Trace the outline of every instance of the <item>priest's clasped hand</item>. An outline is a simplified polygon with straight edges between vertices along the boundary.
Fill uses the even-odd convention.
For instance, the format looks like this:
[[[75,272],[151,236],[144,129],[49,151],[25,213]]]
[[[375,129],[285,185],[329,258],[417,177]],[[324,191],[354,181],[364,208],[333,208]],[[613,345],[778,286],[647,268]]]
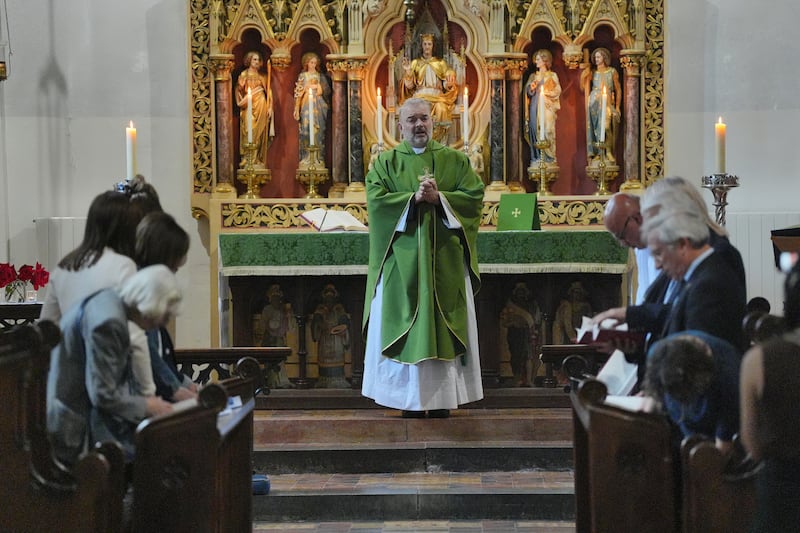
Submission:
[[[415,202],[418,203],[425,202],[437,205],[440,204],[438,188],[435,179],[431,178],[421,180],[418,190],[415,194]]]

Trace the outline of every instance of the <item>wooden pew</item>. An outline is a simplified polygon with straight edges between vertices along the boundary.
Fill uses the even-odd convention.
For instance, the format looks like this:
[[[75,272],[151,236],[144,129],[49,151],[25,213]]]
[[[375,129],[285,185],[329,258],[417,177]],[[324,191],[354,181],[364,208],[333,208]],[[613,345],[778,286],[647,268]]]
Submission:
[[[133,482],[133,530],[143,532],[160,531],[183,532],[225,532],[250,531],[252,527],[252,461],[254,396],[252,379],[239,377],[202,387],[197,401],[184,402],[183,408],[171,414],[143,421],[137,430]],[[241,398],[241,407],[225,412],[229,396]],[[239,367],[259,368],[257,361],[240,362]]]
[[[570,394],[573,409],[574,445],[574,468],[576,507],[576,531],[599,533],[645,531],[652,533],[677,531],[678,515],[676,511],[676,455],[673,450],[672,429],[665,417],[655,414],[632,412],[604,404],[607,392],[605,384],[593,379],[580,381]]]
[[[124,471],[122,450],[118,445],[108,444],[84,456],[73,468],[68,470],[53,460],[46,432],[46,387],[51,348],[59,341],[59,329],[49,322],[37,326],[29,325],[13,328],[0,334],[0,411],[0,471],[3,477],[0,486],[0,528],[4,531],[76,531],[115,532],[121,530],[122,501],[124,491]]]
[[[682,512],[683,532],[688,533],[700,533],[714,531],[721,531],[733,533],[748,531],[756,510],[756,497],[755,478],[758,468],[757,464],[745,461],[740,456],[734,460],[721,454],[712,440],[697,436],[686,438],[681,447],[683,487],[682,502]]]

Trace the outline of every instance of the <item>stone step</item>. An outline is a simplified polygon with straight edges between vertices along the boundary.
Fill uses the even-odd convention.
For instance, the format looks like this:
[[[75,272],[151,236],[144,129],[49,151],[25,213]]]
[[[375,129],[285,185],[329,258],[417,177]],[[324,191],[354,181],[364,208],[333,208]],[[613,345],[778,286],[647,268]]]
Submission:
[[[513,471],[526,470],[553,471],[570,471],[573,467],[573,452],[571,443],[543,442],[483,442],[458,445],[451,443],[425,443],[401,445],[389,444],[365,447],[325,446],[317,448],[311,446],[301,447],[286,447],[268,450],[255,450],[254,455],[254,468],[259,472],[270,474],[315,473],[323,474],[328,473],[364,474],[368,473],[453,472]]]
[[[358,389],[272,389],[269,395],[256,397],[256,409],[294,410],[303,409],[325,410],[332,409],[385,409],[370,399],[363,397]],[[570,408],[569,395],[561,388],[530,387],[532,388],[484,388],[484,399],[463,406],[462,410],[516,408]]]
[[[271,488],[270,494],[253,498],[254,520],[264,522],[373,521],[402,520],[475,520],[479,519],[500,520],[574,520],[574,504],[573,477],[571,472],[493,472],[471,473],[456,472],[391,474],[287,474],[270,476]]]
[[[451,411],[451,417],[444,419],[404,419],[397,410],[376,410],[344,409],[320,411],[310,410],[257,410],[254,417],[254,450],[264,450],[298,447],[323,448],[327,446],[359,448],[363,447],[431,443],[466,443],[497,442],[567,443],[572,441],[572,412],[565,408],[548,409],[462,409]]]

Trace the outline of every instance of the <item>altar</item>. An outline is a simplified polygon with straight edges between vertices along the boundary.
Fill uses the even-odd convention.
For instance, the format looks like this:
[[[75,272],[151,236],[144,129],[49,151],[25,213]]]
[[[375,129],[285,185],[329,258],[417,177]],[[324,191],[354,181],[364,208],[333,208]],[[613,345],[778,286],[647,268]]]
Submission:
[[[279,290],[282,298],[278,308],[300,325],[291,341],[294,353],[287,359],[286,370],[290,378],[307,378],[313,382],[319,375],[319,356],[313,332],[309,329],[322,302],[325,289],[331,287],[337,292],[336,304],[342,311],[340,321],[347,329],[348,344],[343,372],[347,379],[357,383],[363,364],[364,339],[360,336],[368,255],[368,234],[357,232],[323,233],[297,230],[250,233],[220,233],[218,238],[221,287],[228,285],[231,301],[221,307],[229,310],[220,322],[228,327],[221,337],[234,346],[252,346],[262,342],[264,324],[259,324],[265,308],[270,306],[270,290]],[[513,321],[508,318],[508,306],[521,287],[526,291],[527,309],[535,323],[533,332],[539,345],[554,342],[554,335],[575,334],[558,321],[578,310],[589,314],[623,303],[630,291],[632,266],[629,250],[618,245],[612,235],[602,230],[553,230],[500,232],[488,227],[478,234],[478,253],[482,283],[476,302],[483,376],[487,386],[513,384],[526,376],[516,376],[512,364],[515,347],[508,334]],[[577,296],[580,305],[573,305]]]

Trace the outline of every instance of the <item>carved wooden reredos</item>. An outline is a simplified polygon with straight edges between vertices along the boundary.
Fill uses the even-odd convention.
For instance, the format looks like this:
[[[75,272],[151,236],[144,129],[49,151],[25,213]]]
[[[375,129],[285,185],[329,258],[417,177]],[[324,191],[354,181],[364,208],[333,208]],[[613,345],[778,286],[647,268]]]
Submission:
[[[192,176],[193,208],[197,214],[206,214],[210,197],[232,198],[247,188],[237,177],[243,164],[239,143],[239,110],[233,100],[245,53],[256,49],[271,66],[275,134],[269,146],[268,159],[271,178],[260,187],[260,198],[302,198],[306,190],[298,180],[298,122],[293,118],[295,82],[302,69],[300,58],[305,52],[315,52],[321,59],[321,70],[331,88],[327,138],[318,155],[331,174],[327,182],[319,184],[320,191],[330,198],[347,198],[349,193],[361,193],[372,147],[378,139],[376,128],[377,88],[381,88],[383,103],[383,143],[388,150],[398,142],[396,129],[397,83],[402,56],[418,57],[422,32],[436,35],[435,55],[450,60],[460,82],[447,142],[456,149],[463,149],[465,138],[471,147],[482,146],[488,190],[537,190],[529,178],[529,146],[525,138],[523,83],[535,69],[530,56],[539,49],[550,50],[562,90],[557,125],[559,175],[550,188],[556,195],[587,195],[598,190],[587,166],[585,94],[581,90],[581,71],[590,53],[600,46],[609,50],[622,87],[621,120],[613,151],[620,172],[609,188],[635,188],[649,184],[663,174],[664,57],[663,0],[189,0],[193,172]],[[463,86],[469,88],[468,134],[460,130]]]

